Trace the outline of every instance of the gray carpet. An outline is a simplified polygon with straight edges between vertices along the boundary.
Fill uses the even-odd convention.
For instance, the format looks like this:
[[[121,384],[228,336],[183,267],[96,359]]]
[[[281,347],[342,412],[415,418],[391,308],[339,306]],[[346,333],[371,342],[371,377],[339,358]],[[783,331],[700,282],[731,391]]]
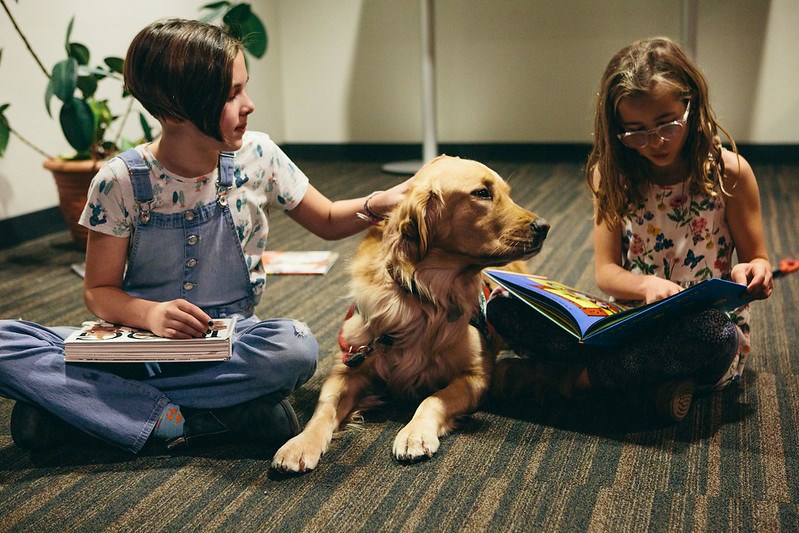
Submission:
[[[278,476],[268,469],[272,451],[251,447],[220,447],[177,458],[153,450],[134,457],[105,447],[66,447],[44,453],[30,453],[14,446],[7,427],[13,402],[0,398],[0,531],[534,531],[798,531],[799,463],[797,459],[799,416],[799,375],[796,303],[799,299],[798,274],[777,280],[773,298],[753,305],[753,356],[742,383],[723,392],[699,397],[684,423],[668,426],[657,421],[645,396],[634,393],[599,399],[504,405],[488,404],[443,441],[434,458],[408,466],[391,458],[391,442],[409,413],[373,413],[361,430],[345,432],[335,440],[316,471],[302,476]],[[553,226],[543,252],[529,263],[532,270],[594,293],[590,207],[579,164],[488,163],[511,181],[515,200],[548,219]],[[342,256],[326,277],[281,276],[271,278],[258,312],[261,316],[292,316],[308,322],[321,344],[318,374],[291,398],[302,424],[310,417],[323,378],[336,356],[336,333],[346,311],[347,264],[358,238],[329,243],[301,231],[288,217],[274,213],[269,247],[276,249],[334,249]],[[23,318],[51,325],[75,325],[91,317],[82,304],[81,281],[68,267],[81,259],[63,232],[0,252],[0,318]],[[754,166],[760,180],[769,249],[773,261],[799,253],[797,166]],[[380,173],[378,163],[300,163],[317,187],[332,198],[343,198],[390,186],[400,178]]]

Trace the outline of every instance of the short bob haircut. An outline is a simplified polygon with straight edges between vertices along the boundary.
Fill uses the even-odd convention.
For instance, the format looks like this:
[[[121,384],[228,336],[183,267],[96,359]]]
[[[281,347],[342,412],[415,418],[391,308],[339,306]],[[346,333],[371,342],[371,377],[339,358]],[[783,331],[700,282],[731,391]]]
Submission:
[[[133,40],[128,50],[124,66],[125,87],[144,107],[155,118],[191,122],[203,133],[223,143],[219,124],[222,111],[227,100],[232,82],[232,66],[237,55],[242,48],[242,43],[216,26],[192,20],[178,19],[169,19],[152,23],[140,31]]]

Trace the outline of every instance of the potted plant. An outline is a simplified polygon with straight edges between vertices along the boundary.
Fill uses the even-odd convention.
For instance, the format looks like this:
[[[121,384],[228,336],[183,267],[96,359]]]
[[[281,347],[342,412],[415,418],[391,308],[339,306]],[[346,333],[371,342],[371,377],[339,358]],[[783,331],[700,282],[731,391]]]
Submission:
[[[74,17],[68,22],[64,46],[66,57],[48,71],[34,51],[4,0],[0,0],[0,4],[36,64],[48,80],[45,90],[45,106],[49,116],[54,117],[53,101],[58,107],[58,119],[62,133],[75,152],[69,155],[51,156],[12,126],[5,114],[10,104],[0,103],[0,157],[4,156],[11,134],[45,158],[44,166],[53,173],[59,196],[59,205],[73,240],[80,249],[85,249],[87,233],[77,222],[83,209],[89,184],[95,173],[106,159],[140,142],[152,140],[154,135],[144,114],[137,113],[142,132],[140,139],[132,141],[122,137],[123,128],[132,111],[133,99],[123,88],[123,58],[113,56],[104,58],[102,66],[90,66],[91,55],[87,47],[71,39]],[[212,22],[217,19],[226,30],[243,40],[246,52],[259,59],[266,53],[267,37],[264,25],[247,3],[221,1],[205,5],[200,8],[205,13],[201,20]],[[125,109],[121,115],[112,113],[108,100],[97,98],[97,88],[107,79],[119,85]]]

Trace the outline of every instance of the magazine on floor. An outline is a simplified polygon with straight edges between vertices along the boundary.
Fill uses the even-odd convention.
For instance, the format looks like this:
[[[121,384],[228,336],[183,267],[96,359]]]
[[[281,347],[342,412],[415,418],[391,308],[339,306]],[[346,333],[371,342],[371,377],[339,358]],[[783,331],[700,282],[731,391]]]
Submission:
[[[266,274],[272,275],[302,274],[307,275],[323,275],[328,272],[339,257],[338,252],[328,251],[265,251],[262,258]]]

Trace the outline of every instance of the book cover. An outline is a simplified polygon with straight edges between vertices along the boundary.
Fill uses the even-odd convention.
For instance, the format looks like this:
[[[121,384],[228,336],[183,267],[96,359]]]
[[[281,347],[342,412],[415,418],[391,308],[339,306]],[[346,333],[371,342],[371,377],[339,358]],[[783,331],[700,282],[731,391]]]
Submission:
[[[656,327],[656,320],[679,313],[683,314],[713,307],[725,310],[731,310],[746,304],[744,285],[717,278],[708,279],[660,301],[637,307],[626,307],[602,298],[591,295],[542,276],[513,273],[489,268],[485,273],[490,278],[526,303],[533,309],[542,314],[586,344],[607,345],[617,344],[633,333],[645,328]]]
[[[204,337],[185,339],[172,339],[160,337],[149,331],[97,321],[84,322],[81,328],[72,333],[65,341],[65,362],[144,362],[217,361],[229,360],[231,356],[232,340],[236,322],[235,318],[215,319]]]
[[[322,275],[327,273],[339,257],[338,252],[328,251],[265,251],[262,258],[266,274],[271,275],[299,274],[308,275]]]

